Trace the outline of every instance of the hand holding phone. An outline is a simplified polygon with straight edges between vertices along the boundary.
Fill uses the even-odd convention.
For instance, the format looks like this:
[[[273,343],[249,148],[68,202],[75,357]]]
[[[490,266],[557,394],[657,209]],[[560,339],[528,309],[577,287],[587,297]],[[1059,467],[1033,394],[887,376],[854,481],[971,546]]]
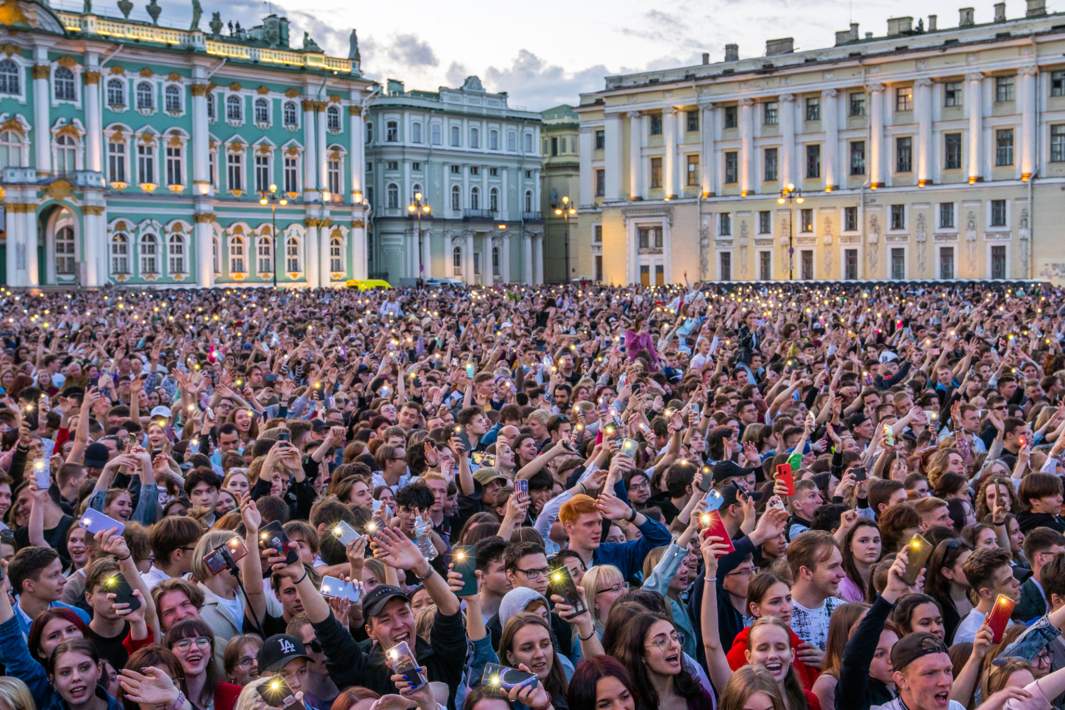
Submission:
[[[346,548],[358,540],[361,536],[350,524],[343,520],[339,520],[332,528],[332,535]]]
[[[260,545],[264,548],[273,548],[280,555],[285,555],[285,564],[291,565],[298,561],[298,553],[294,545],[291,544],[279,521],[274,521],[260,529]]]
[[[355,603],[361,602],[361,586],[354,582],[342,580],[336,577],[327,575],[323,579],[321,584],[320,593],[325,597],[343,599]]]
[[[103,586],[107,592],[115,595],[114,604],[126,604],[130,612],[135,611],[141,607],[141,602],[133,593],[132,589],[128,582],[122,573],[117,572],[103,579]]]
[[[713,536],[719,537],[727,547],[723,552],[721,556],[735,552],[735,547],[734,542],[729,534],[722,518],[717,511],[702,513],[700,519],[703,528],[701,535],[703,539]]]
[[[408,692],[413,692],[425,686],[428,682],[406,640],[388,649],[386,656],[389,667],[392,672],[403,676],[409,686]]]
[[[568,568],[563,565],[551,571],[549,577],[549,585],[551,590],[563,598],[564,602],[572,608],[574,616],[578,616],[588,610],[583,599],[578,592],[576,585]]]
[[[118,534],[123,534],[125,525],[120,521],[116,520],[97,510],[92,508],[87,508],[79,521],[86,530],[93,535],[110,530],[114,530]]]
[[[996,644],[1000,643],[1013,611],[1017,602],[1013,599],[1003,594],[999,594],[996,599],[993,608],[986,618],[985,623],[992,629],[992,642]]]
[[[915,533],[907,544],[907,562],[905,571],[903,577],[907,584],[912,586],[916,581],[921,572],[924,568],[934,549],[931,543],[919,533]]]
[[[478,581],[476,575],[476,557],[472,547],[458,547],[453,550],[452,561],[452,569],[462,575],[463,586],[455,595],[461,598],[478,594]]]
[[[776,479],[783,481],[787,489],[786,495],[790,497],[795,495],[795,484],[793,470],[790,463],[781,463],[776,468]]]
[[[486,663],[482,677],[482,685],[491,688],[508,692],[514,688],[534,687],[539,679],[533,674],[524,671],[493,663]]]

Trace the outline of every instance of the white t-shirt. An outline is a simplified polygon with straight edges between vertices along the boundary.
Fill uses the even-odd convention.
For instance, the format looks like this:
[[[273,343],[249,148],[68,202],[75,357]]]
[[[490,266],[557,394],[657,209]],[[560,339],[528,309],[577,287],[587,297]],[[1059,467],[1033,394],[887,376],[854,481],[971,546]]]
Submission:
[[[986,614],[980,611],[976,608],[973,608],[966,617],[962,620],[957,629],[954,637],[951,643],[954,644],[974,641],[975,635],[986,620]]]

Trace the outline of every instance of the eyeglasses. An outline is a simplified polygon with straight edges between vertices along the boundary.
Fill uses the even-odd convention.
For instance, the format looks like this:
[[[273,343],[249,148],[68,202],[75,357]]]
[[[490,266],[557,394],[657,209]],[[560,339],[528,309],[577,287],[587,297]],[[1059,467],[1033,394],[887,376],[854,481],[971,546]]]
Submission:
[[[533,568],[527,569],[515,568],[515,570],[532,579],[543,578],[548,574],[550,570],[547,566],[543,568]]]
[[[211,639],[208,637],[202,637],[190,638],[183,638],[178,640],[173,644],[174,648],[184,651],[187,651],[191,649],[193,645],[204,648],[209,648],[211,644]]]
[[[660,651],[664,650],[675,644],[680,645],[682,641],[680,634],[674,631],[669,634],[660,634],[651,639],[650,642],[652,646]]]
[[[254,666],[257,662],[257,656],[246,656],[240,658],[237,665],[243,668],[248,668]]]
[[[595,592],[596,597],[597,596],[604,593],[616,593],[621,592],[624,588],[624,584],[619,582],[611,586],[600,589]]]
[[[746,576],[754,573],[754,567],[740,567],[733,570],[725,575],[726,577],[731,576]]]

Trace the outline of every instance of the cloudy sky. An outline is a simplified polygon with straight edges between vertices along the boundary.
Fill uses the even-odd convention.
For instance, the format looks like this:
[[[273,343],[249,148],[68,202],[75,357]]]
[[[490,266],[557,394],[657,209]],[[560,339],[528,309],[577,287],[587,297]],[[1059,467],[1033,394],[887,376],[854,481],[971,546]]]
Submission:
[[[906,13],[938,14],[940,28],[957,26],[959,6],[974,5],[977,23],[993,19],[992,0],[790,0],[675,0],[669,4],[644,0],[536,0],[532,2],[490,2],[483,0],[356,2],[349,0],[202,0],[205,27],[212,11],[222,8],[222,17],[251,27],[272,9],[287,15],[293,27],[292,44],[300,47],[304,30],[330,53],[347,56],[349,30],[358,29],[364,72],[373,79],[399,78],[409,87],[434,90],[441,85],[458,86],[466,75],[478,74],[490,91],[508,91],[513,105],[540,110],[562,103],[577,103],[579,93],[601,89],[605,75],[698,63],[702,52],[709,52],[713,61],[722,59],[726,42],[737,42],[743,57],[764,55],[765,39],[794,35],[797,50],[831,46],[836,30],[846,29],[851,20],[861,23],[860,31],[884,35],[887,18]],[[159,0],[164,10],[160,23],[181,26],[188,22],[190,0]],[[114,0],[93,0],[98,14],[118,15]],[[1025,0],[1007,0],[1007,17],[1024,16]],[[53,0],[53,6],[81,9],[81,0]],[[1049,11],[1065,11],[1065,0],[1046,0]],[[146,19],[145,0],[137,0],[133,17]]]

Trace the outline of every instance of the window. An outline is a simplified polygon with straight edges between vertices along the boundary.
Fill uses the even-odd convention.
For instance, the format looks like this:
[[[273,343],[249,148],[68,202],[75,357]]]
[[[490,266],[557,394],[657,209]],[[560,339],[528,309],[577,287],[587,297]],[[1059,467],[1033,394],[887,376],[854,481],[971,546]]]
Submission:
[[[493,246],[491,250],[491,259],[492,273],[494,277],[499,277],[501,273],[500,263],[501,259],[500,250],[498,246]]]
[[[55,257],[55,272],[57,276],[74,276],[76,260],[74,232],[72,226],[64,226],[56,231],[54,243]]]
[[[341,177],[342,172],[341,167],[341,157],[337,154],[332,154],[327,161],[327,190],[334,195],[338,195],[342,192]]]
[[[217,189],[219,185],[218,173],[216,160],[217,156],[217,151],[213,146],[209,148],[209,178],[211,185]]]
[[[140,274],[153,275],[159,273],[158,250],[158,240],[155,234],[149,233],[141,235],[140,244]]]
[[[1060,70],[1056,71],[1052,71],[1050,75],[1050,95],[1053,97],[1060,97],[1065,96],[1065,70]]]
[[[256,192],[267,192],[271,183],[270,174],[270,155],[256,152],[254,160],[255,188]]]
[[[220,238],[217,236],[212,236],[212,268],[215,275],[222,274],[222,254],[220,242]]]
[[[767,210],[758,211],[758,234],[771,234],[771,212]]]
[[[386,161],[386,169],[390,171],[397,171],[399,168],[399,161]]]
[[[229,95],[226,99],[226,120],[230,122],[239,123],[243,122],[242,108],[243,106],[241,97],[237,95]]]
[[[7,167],[16,167],[22,165],[22,151],[23,143],[21,137],[15,131],[9,130],[0,132],[0,169]]]
[[[848,113],[849,117],[865,117],[865,92],[852,92],[848,94]]]
[[[686,186],[691,187],[698,187],[700,183],[699,169],[700,161],[699,155],[695,154],[690,154],[686,156]]]
[[[341,273],[345,272],[343,254],[343,239],[338,235],[334,233],[330,238],[329,244],[330,266],[331,273]]]
[[[805,100],[805,120],[809,122],[821,120],[821,109],[820,98],[814,97],[810,97]]]
[[[1013,147],[1014,143],[1013,138],[1014,134],[1012,129],[1001,129],[995,131],[995,166],[1011,166],[1013,163]]]
[[[763,181],[776,181],[778,178],[778,149],[774,147],[764,149],[763,158]]]
[[[556,137],[551,137],[550,142],[550,153],[552,157],[553,157],[558,155],[558,147],[559,139]]]
[[[398,142],[398,121],[388,121],[386,124],[385,141],[389,143],[394,143]]]
[[[945,155],[944,160],[944,169],[949,170],[961,169],[962,151],[962,135],[959,133],[949,133],[944,136]]]
[[[417,144],[422,144],[422,124],[419,122],[413,122],[411,125],[411,142]]]
[[[461,170],[461,166],[457,165],[450,165],[449,168],[450,174],[455,175],[461,175],[462,171]]]
[[[821,173],[821,148],[820,144],[814,144],[810,145],[806,145],[806,169],[805,176],[809,179],[815,179],[820,177]]]
[[[56,150],[56,158],[54,168],[57,173],[69,173],[75,171],[77,167],[77,145],[75,140],[72,136],[63,134],[57,137],[55,142]]]
[[[489,177],[498,177],[498,167],[489,167]],[[414,165],[416,170],[420,170],[420,163],[415,162]]]
[[[499,191],[497,187],[492,187],[489,192],[489,209],[492,213],[499,211]]]
[[[164,107],[166,112],[172,114],[179,114],[182,112],[181,89],[176,85],[171,84],[166,86],[164,93]]]
[[[230,237],[229,248],[229,261],[230,273],[236,273],[241,274],[246,273],[246,254],[244,237],[239,236]]]
[[[596,130],[594,136],[594,150],[605,150],[605,130]]]
[[[893,231],[904,231],[906,228],[906,217],[905,206],[900,204],[892,204],[890,207],[890,229]]]
[[[989,226],[993,228],[1003,228],[1007,227],[1007,204],[1005,199],[995,199],[990,201],[990,221]]]
[[[17,96],[21,93],[20,89],[21,71],[17,63],[11,59],[0,60],[0,94]]]
[[[111,242],[111,273],[117,275],[128,275],[130,271],[129,264],[129,240],[126,234],[121,232],[117,232],[112,235]]]
[[[453,276],[460,277],[464,276],[462,253],[461,247],[455,246],[452,250],[452,260]]]
[[[950,280],[954,278],[954,251],[953,247],[940,247],[939,252],[939,275],[940,279]]]
[[[469,202],[471,210],[480,210],[480,201],[479,203],[480,191],[478,187],[472,187],[470,191],[470,200]]]
[[[532,213],[534,211],[533,206],[533,192],[530,190],[526,190],[524,197],[524,212],[528,213]]]
[[[999,76],[995,78],[995,99],[996,103],[1005,103],[1014,101],[1014,76]]]
[[[456,212],[461,210],[461,187],[455,184],[451,189],[451,209]]]
[[[450,147],[461,147],[461,130],[460,126],[454,125],[450,127]]]
[[[772,251],[764,250],[759,252],[759,279],[765,281],[772,280]]]
[[[178,186],[183,185],[183,146],[180,144],[173,145],[168,143],[165,150],[167,185]]]
[[[849,145],[850,155],[849,163],[850,169],[849,174],[852,176],[864,176],[866,171],[865,164],[865,141],[851,141]]]
[[[475,127],[470,127],[470,136],[469,147],[472,149],[480,149],[480,133],[479,129]]]
[[[205,98],[207,107],[207,111],[209,122],[214,122],[217,120],[216,109],[216,100],[213,94],[208,93]]]
[[[596,169],[594,173],[595,179],[595,197],[605,197],[605,169]]]
[[[433,145],[441,145],[442,141],[441,128],[441,124],[433,122],[430,126],[430,143]]]
[[[177,233],[172,233],[168,239],[167,263],[168,267],[168,273],[172,275],[188,273],[186,266],[186,261],[185,238],[183,234]]]
[[[274,270],[272,238],[265,236],[261,236],[257,239],[256,248],[256,255],[257,273],[262,274],[272,274]]]
[[[299,166],[298,157],[294,155],[285,155],[283,163],[283,188],[286,193],[294,193],[298,192],[298,184]]]
[[[799,227],[801,233],[808,234],[814,232],[814,210],[811,208],[802,208],[800,211],[800,223]]]
[[[470,174],[475,177],[480,175],[480,166],[471,166],[470,169]]]
[[[857,206],[846,206],[844,209],[844,231],[849,232],[854,232],[858,231],[858,210]]]
[[[651,189],[662,189],[662,159],[656,157],[650,159],[650,185]]]
[[[805,249],[800,252],[800,278],[803,280],[812,280],[814,277],[814,251],[811,249]]]
[[[858,250],[854,248],[848,248],[844,250],[843,262],[844,270],[843,278],[846,280],[857,280],[859,277],[859,267]]]
[[[126,106],[125,89],[125,84],[124,80],[117,78],[112,78],[108,80],[106,87],[107,105],[112,111],[124,110]]]
[[[399,209],[399,187],[394,183],[389,183],[386,189],[386,207],[389,209]]]
[[[990,278],[999,280],[1007,278],[1007,258],[1005,245],[991,245],[991,271]]]
[[[728,151],[724,153],[724,173],[725,171],[724,182],[727,184],[735,184],[738,180],[738,153],[734,151]]]
[[[638,248],[642,250],[661,250],[663,247],[662,229],[658,227],[646,227],[637,227]]]
[[[953,202],[945,202],[939,204],[938,229],[955,229],[955,211]]]
[[[900,87],[895,89],[895,108],[896,112],[908,112],[912,111],[913,105],[913,91],[912,87]]]
[[[653,113],[649,115],[650,136],[662,135],[663,128],[662,123],[663,119],[661,113]]]
[[[770,101],[763,104],[763,121],[764,125],[778,125],[778,103],[775,101]]]
[[[293,101],[286,101],[283,106],[283,124],[285,128],[294,129],[298,127],[298,113],[296,103]]]
[[[372,122],[367,122],[365,128],[366,126],[365,140],[366,138],[366,144],[372,144],[374,136],[373,130],[374,130]]]
[[[150,81],[139,81],[136,86],[136,110],[143,112],[149,112],[154,111],[154,87]]]
[[[906,136],[896,138],[896,172],[901,173],[908,173],[912,171],[912,137]]]
[[[906,277],[906,266],[905,249],[900,247],[892,247],[890,253],[890,274],[892,280],[904,280]]]
[[[517,152],[517,136],[515,131],[509,131],[507,135],[507,151],[512,152]]]
[[[499,132],[495,129],[491,129],[488,133],[488,150],[495,151],[499,151]]]
[[[335,105],[331,105],[327,108],[326,115],[327,130],[336,133],[341,131],[341,119],[340,108]]]
[[[723,125],[725,129],[733,129],[737,127],[738,123],[738,106],[724,106],[724,114]]]
[[[54,74],[54,97],[56,101],[76,101],[76,96],[75,75],[71,69],[64,67],[56,67]]]
[[[718,236],[731,236],[732,231],[731,228],[731,213],[719,213]]]
[[[236,191],[242,191],[244,187],[243,182],[243,159],[244,155],[242,151],[231,151],[227,153],[227,174],[228,188],[231,192]]]
[[[1065,162],[1065,124],[1055,124],[1050,126],[1050,162]]]
[[[108,142],[108,174],[110,182],[127,183],[127,154],[126,149],[127,143],[123,140],[117,140]]]
[[[533,153],[533,137],[532,133],[524,133],[524,153],[529,154]]]
[[[602,238],[603,228],[601,224],[597,224],[593,226],[593,244],[601,247],[603,239]]]
[[[963,93],[962,82],[954,81],[944,83],[944,107],[962,107]]]
[[[699,111],[694,109],[685,111],[686,125],[686,132],[695,132],[699,131]]]
[[[719,281],[731,281],[731,252],[719,252]]]
[[[302,272],[302,263],[299,237],[293,236],[288,237],[285,242],[285,254],[286,270],[291,273],[298,273]]]
[[[266,98],[260,97],[255,99],[254,106],[254,120],[257,126],[268,126],[270,122],[270,117],[269,104]]]

